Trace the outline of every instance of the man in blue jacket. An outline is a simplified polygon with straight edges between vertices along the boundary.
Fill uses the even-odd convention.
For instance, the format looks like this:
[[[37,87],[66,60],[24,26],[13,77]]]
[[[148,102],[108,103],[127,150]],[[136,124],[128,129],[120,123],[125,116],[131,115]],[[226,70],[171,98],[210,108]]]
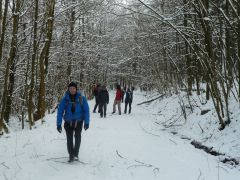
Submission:
[[[78,160],[79,148],[80,148],[81,140],[81,135],[83,124],[84,122],[84,128],[86,131],[89,127],[89,119],[90,117],[89,112],[89,108],[87,100],[84,96],[81,95],[79,91],[77,91],[77,85],[75,82],[71,82],[68,86],[68,90],[63,97],[60,103],[58,108],[57,121],[57,129],[60,134],[62,131],[62,119],[64,119],[64,127],[66,132],[67,140],[67,147],[69,155],[69,162],[73,162],[74,160]],[[75,146],[73,143],[73,134],[75,137]]]

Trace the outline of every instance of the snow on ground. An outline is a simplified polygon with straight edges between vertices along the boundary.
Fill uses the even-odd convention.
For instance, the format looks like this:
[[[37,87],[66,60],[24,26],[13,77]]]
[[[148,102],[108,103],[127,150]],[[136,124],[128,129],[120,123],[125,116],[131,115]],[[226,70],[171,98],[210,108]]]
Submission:
[[[38,124],[35,129],[31,131],[27,130],[13,132],[0,138],[0,180],[70,180],[78,179],[91,180],[155,180],[204,180],[235,180],[240,179],[240,168],[227,165],[219,162],[219,158],[210,155],[200,150],[195,149],[188,141],[180,138],[180,136],[169,133],[172,129],[168,129],[161,124],[171,118],[178,109],[179,106],[175,97],[156,101],[150,104],[145,104],[138,106],[135,104],[145,101],[146,97],[141,92],[134,92],[134,101],[132,110],[132,114],[111,115],[114,93],[110,94],[110,102],[108,106],[108,111],[107,118],[100,118],[98,114],[91,113],[91,122],[89,130],[82,132],[82,142],[79,155],[80,161],[83,163],[75,162],[72,164],[66,163],[68,155],[66,145],[66,137],[64,131],[60,135],[56,129],[56,114],[47,115],[44,125]],[[174,130],[181,134],[189,135],[193,138],[194,134],[188,131],[195,131],[195,126],[187,123],[183,123],[179,119],[176,123],[187,125],[186,129],[184,130],[177,126]],[[231,140],[225,142],[239,141],[239,137],[233,135]],[[93,109],[94,101],[89,101],[91,110]],[[201,135],[198,128],[195,137]]]
[[[194,94],[190,98],[193,111],[192,113],[189,107],[190,107],[187,96],[183,93],[175,95],[173,95],[170,97],[157,100],[150,104],[145,106],[151,113],[154,118],[152,118],[152,124],[157,124],[157,126],[152,126],[152,131],[154,128],[155,133],[161,133],[159,130],[163,131],[164,130],[175,134],[180,137],[186,137],[192,140],[196,140],[209,147],[213,147],[213,149],[223,154],[227,155],[219,158],[224,158],[226,157],[240,159],[240,122],[239,124],[240,114],[239,105],[234,98],[230,99],[230,109],[231,123],[222,131],[219,130],[220,125],[215,110],[214,110],[212,101],[204,102],[203,98],[199,97]],[[186,109],[187,119],[184,119],[180,103],[185,105]],[[210,110],[205,114],[201,116],[201,110]]]

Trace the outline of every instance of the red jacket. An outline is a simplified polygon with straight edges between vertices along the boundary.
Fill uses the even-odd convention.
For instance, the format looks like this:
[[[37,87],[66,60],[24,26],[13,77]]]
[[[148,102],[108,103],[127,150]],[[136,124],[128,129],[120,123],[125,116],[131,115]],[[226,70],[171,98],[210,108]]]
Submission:
[[[116,93],[115,101],[116,100],[117,101],[121,101],[122,97],[122,91],[121,90],[117,90]]]

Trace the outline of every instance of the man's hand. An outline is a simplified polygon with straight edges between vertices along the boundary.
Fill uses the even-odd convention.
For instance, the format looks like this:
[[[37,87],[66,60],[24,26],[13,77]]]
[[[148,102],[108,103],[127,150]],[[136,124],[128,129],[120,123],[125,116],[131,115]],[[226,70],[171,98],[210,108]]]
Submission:
[[[84,127],[85,131],[89,128],[89,124],[84,124]]]
[[[57,125],[57,130],[60,134],[62,132],[62,128],[61,125]]]

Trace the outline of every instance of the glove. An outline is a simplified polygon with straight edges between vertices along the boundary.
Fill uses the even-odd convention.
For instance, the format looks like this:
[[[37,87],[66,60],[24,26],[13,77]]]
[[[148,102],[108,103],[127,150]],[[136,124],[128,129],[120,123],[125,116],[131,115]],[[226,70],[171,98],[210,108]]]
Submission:
[[[84,127],[85,131],[89,128],[89,124],[84,124]]]
[[[62,132],[62,128],[61,125],[57,125],[57,130],[60,134]]]

